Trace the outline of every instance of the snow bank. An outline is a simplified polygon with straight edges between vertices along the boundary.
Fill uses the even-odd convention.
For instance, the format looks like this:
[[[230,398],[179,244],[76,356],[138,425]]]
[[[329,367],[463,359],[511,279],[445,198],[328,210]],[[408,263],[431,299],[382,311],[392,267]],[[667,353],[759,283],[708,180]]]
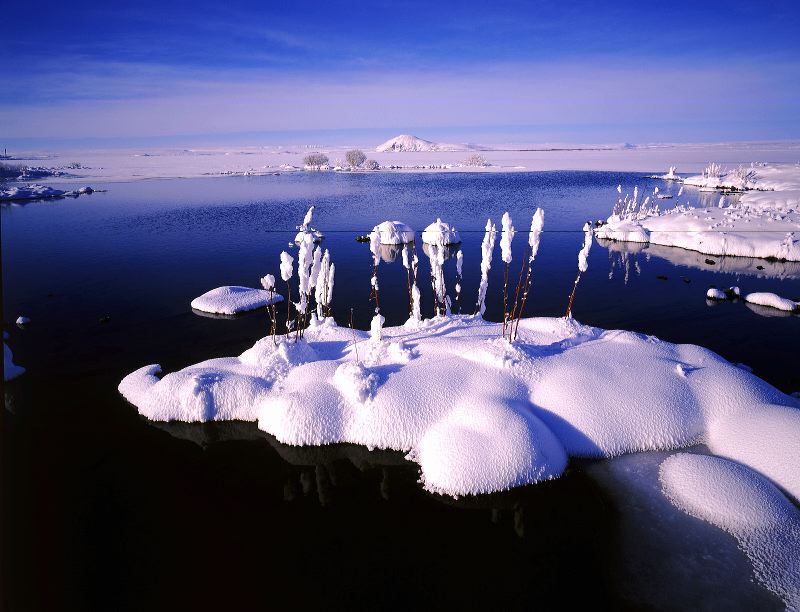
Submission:
[[[398,245],[413,242],[415,238],[415,234],[414,230],[404,223],[397,221],[384,221],[373,228],[372,233],[378,233],[380,245]]]
[[[422,234],[422,239],[424,244],[445,246],[449,245],[461,243],[459,232],[455,228],[437,218],[435,222],[426,227]]]
[[[753,189],[762,189],[771,187],[763,187],[759,184],[757,171],[755,167],[746,167],[742,165],[732,169],[724,168],[720,165],[712,162],[698,175],[688,177],[683,180],[683,184],[710,190],[736,190],[741,191]]]
[[[3,341],[4,365],[4,381],[9,381],[17,377],[25,372],[26,369],[13,363],[13,357],[12,352],[8,345]]]
[[[283,443],[294,445],[346,443],[404,451],[421,466],[422,481],[429,490],[455,495],[491,492],[559,476],[568,456],[605,457],[643,450],[676,448],[701,441],[731,419],[747,414],[751,419],[772,418],[776,407],[795,412],[798,402],[704,348],[688,345],[675,345],[635,333],[603,330],[582,325],[570,319],[527,318],[520,323],[517,342],[510,344],[501,338],[501,324],[486,323],[478,317],[456,316],[431,319],[413,327],[383,327],[380,341],[370,340],[370,333],[338,327],[329,319],[308,329],[303,340],[263,338],[238,358],[213,359],[158,378],[159,365],[146,366],[124,378],[119,390],[145,416],[154,420],[200,421],[233,419],[252,420]],[[764,462],[782,461],[788,471],[800,472],[800,454],[785,454],[779,449]],[[716,433],[714,444],[726,444],[725,433]],[[783,479],[783,468],[771,471]]]
[[[800,302],[796,302],[779,296],[773,293],[765,292],[756,292],[745,295],[744,299],[749,303],[773,308],[789,312],[794,312],[800,310]]]
[[[681,205],[666,211],[650,210],[638,215],[615,214],[608,218],[607,223],[595,229],[597,238],[679,247],[711,255],[727,255],[756,258],[773,258],[779,260],[800,261],[800,199],[796,193],[769,192],[754,195],[745,194],[738,203],[718,208],[697,208]],[[772,185],[793,185],[800,182],[800,165],[775,169],[781,180],[773,180]]]
[[[664,492],[675,505],[691,515],[711,523],[733,535],[752,563],[757,580],[780,597],[790,610],[800,609],[800,512],[768,480],[744,466],[721,458],[682,453],[667,458],[661,465],[660,478]]]
[[[211,290],[192,300],[191,307],[204,312],[229,315],[252,310],[283,301],[281,294],[273,293],[271,299],[269,291],[239,286],[223,286],[218,288]]]

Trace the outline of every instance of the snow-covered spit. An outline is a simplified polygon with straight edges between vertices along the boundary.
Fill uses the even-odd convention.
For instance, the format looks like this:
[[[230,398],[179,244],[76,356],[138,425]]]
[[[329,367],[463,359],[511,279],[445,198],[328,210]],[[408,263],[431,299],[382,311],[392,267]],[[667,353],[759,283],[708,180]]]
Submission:
[[[680,247],[710,255],[726,255],[796,261],[800,261],[800,165],[759,166],[756,182],[769,191],[749,192],[742,195],[737,203],[728,203],[723,195],[716,208],[698,208],[685,205],[662,211],[646,204],[647,200],[633,206],[619,206],[606,223],[595,230],[597,238]]]
[[[53,188],[49,186],[37,184],[30,184],[26,186],[15,186],[0,190],[0,202],[10,202],[32,200],[55,199],[70,197],[77,197],[80,195],[93,193],[94,189],[88,186],[83,187],[76,190],[62,190]]]
[[[630,332],[600,330],[563,317],[522,319],[515,344],[501,338],[501,324],[486,323],[478,317],[444,316],[399,327],[383,327],[381,340],[370,339],[370,333],[337,327],[331,319],[313,320],[303,340],[265,337],[238,357],[208,360],[159,378],[160,365],[147,365],[124,378],[118,389],[147,418],[158,421],[258,420],[258,426],[288,445],[318,445],[347,442],[378,448],[401,450],[420,465],[425,488],[454,496],[498,491],[560,476],[570,457],[606,457],[645,450],[670,449],[704,442],[716,453],[753,467],[793,495],[800,496],[800,454],[795,449],[800,436],[800,402],[706,349],[691,345],[676,345]]]
[[[253,310],[283,301],[283,296],[279,294],[265,290],[238,286],[223,286],[209,291],[191,300],[191,308],[208,313],[230,315]]]

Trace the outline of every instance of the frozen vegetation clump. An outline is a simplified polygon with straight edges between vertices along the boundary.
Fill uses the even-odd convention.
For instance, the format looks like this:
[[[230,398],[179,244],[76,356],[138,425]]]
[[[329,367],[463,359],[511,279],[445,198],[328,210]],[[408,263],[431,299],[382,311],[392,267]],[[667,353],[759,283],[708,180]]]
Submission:
[[[477,306],[477,313],[483,318],[486,308],[485,304],[488,287],[488,280],[496,238],[496,227],[492,221],[488,219],[486,224],[484,237],[481,245],[482,257],[480,267],[481,275],[479,287]]]

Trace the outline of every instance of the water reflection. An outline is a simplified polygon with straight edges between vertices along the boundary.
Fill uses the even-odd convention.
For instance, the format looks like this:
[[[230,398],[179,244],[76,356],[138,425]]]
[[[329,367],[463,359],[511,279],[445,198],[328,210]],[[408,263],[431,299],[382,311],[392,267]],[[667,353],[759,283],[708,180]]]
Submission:
[[[643,254],[647,257],[654,256],[667,261],[673,265],[687,267],[705,271],[783,280],[793,280],[800,279],[800,261],[775,261],[763,259],[733,256],[711,256],[682,248],[631,242],[620,242],[598,238],[596,242],[608,250],[611,267],[609,278],[613,276],[615,267],[624,270],[626,277],[632,264],[638,273],[638,256]]]

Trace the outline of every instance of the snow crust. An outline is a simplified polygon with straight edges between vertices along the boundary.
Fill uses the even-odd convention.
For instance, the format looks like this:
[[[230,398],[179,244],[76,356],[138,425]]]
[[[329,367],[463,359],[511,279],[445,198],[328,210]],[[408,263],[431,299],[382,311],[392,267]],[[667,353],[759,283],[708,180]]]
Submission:
[[[252,310],[283,301],[283,297],[279,294],[265,290],[238,286],[222,286],[209,291],[192,300],[191,307],[204,312],[229,315]]]
[[[460,235],[457,230],[449,224],[441,221],[438,217],[435,222],[426,227],[422,234],[422,239],[425,244],[444,246],[461,243]]]
[[[752,563],[756,579],[782,599],[788,610],[800,610],[800,511],[767,479],[741,464],[717,457],[679,453],[667,458],[661,465],[660,478],[664,492],[677,507],[732,534]]]
[[[13,363],[13,357],[12,352],[8,345],[3,341],[3,353],[4,357],[3,361],[4,369],[4,381],[9,381],[19,376],[25,372],[26,369]]]
[[[792,312],[800,310],[800,302],[796,302],[779,296],[773,293],[767,292],[756,292],[745,295],[744,300],[749,303],[785,311]]]
[[[800,169],[798,165],[760,167],[758,171],[766,177],[761,185],[774,191],[743,194],[738,203],[714,208],[698,208],[682,205],[665,211],[649,210],[632,214],[616,214],[609,217],[606,224],[595,229],[595,235],[599,238],[679,247],[711,255],[725,255],[795,261],[800,261],[800,190]],[[780,191],[783,187],[792,188],[787,191]]]
[[[380,245],[395,245],[406,244],[414,241],[415,237],[415,233],[413,229],[403,222],[397,221],[384,221],[373,228],[372,233],[377,234]]]
[[[639,451],[677,448],[703,441],[725,453],[741,452],[740,459],[769,474],[787,490],[795,490],[794,474],[800,474],[800,454],[791,452],[793,439],[800,439],[799,402],[708,350],[692,345],[676,345],[634,333],[596,329],[565,318],[522,319],[515,344],[501,339],[501,326],[472,316],[443,316],[402,327],[382,327],[380,340],[370,339],[370,333],[337,327],[330,318],[312,325],[301,340],[263,338],[241,356],[202,362],[158,379],[159,365],[149,365],[130,374],[120,383],[120,392],[148,418],[161,421],[258,420],[258,426],[288,445],[347,443],[405,451],[420,465],[422,483],[430,490],[455,496],[496,491],[559,476],[569,457],[606,457]],[[754,458],[745,453],[739,436],[751,436],[749,447],[758,449],[770,444],[773,421],[784,428],[786,443]],[[742,417],[762,422],[763,427],[735,428]]]

